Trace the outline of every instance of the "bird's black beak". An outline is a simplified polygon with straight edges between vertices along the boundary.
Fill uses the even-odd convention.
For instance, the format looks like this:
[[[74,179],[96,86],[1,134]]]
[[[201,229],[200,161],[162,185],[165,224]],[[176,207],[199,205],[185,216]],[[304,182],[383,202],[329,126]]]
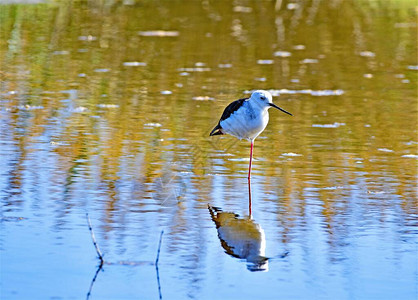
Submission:
[[[292,116],[293,116],[292,114],[283,109],[279,107],[273,103],[269,103],[270,106],[275,108],[283,112]]]

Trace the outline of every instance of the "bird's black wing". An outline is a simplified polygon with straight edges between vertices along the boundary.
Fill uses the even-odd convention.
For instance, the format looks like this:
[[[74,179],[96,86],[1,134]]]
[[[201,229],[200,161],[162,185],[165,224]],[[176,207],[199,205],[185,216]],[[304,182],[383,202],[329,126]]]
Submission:
[[[245,101],[249,99],[250,98],[244,98],[235,101],[229,104],[225,109],[221,117],[219,122],[224,120],[230,117],[231,113],[232,114],[236,111],[243,105]]]
[[[216,135],[220,135],[224,134],[221,129],[222,129],[220,122],[230,117],[230,115],[234,113],[236,111],[243,105],[245,101],[249,99],[250,98],[244,98],[235,101],[229,104],[225,109],[218,123],[215,128],[211,131],[210,136]]]

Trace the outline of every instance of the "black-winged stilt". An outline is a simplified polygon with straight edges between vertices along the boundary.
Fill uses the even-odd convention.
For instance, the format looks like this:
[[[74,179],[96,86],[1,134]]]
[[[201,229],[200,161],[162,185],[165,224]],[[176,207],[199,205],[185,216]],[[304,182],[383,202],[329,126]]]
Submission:
[[[212,131],[211,130],[210,136],[226,134],[229,134],[240,139],[246,139],[251,142],[249,167],[248,176],[250,182],[254,141],[257,136],[263,131],[268,123],[269,119],[268,109],[273,107],[282,111],[292,116],[292,114],[275,105],[272,101],[272,96],[270,92],[262,90],[257,90],[252,93],[251,98],[245,98],[237,100],[229,104],[225,109],[218,123]]]

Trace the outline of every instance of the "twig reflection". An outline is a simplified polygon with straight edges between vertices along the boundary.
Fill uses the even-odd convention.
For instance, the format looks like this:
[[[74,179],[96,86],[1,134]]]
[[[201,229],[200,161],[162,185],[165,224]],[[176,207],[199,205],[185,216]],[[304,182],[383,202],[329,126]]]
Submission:
[[[161,250],[162,238],[164,231],[162,230],[160,234],[159,242],[158,246],[156,259],[155,262],[147,261],[120,261],[115,263],[104,261],[103,255],[101,252],[95,237],[94,233],[88,213],[86,213],[86,217],[89,230],[91,234],[91,237],[100,261],[98,268],[95,273],[93,278],[91,281],[88,292],[86,298],[87,300],[90,298],[92,290],[97,278],[99,273],[103,268],[104,264],[111,265],[126,265],[133,266],[154,265],[156,270],[156,274],[158,287],[159,299],[162,299],[161,287],[159,274],[159,270],[158,266],[160,253]]]
[[[99,273],[102,269],[103,267],[103,263],[101,263],[96,271],[94,276],[90,284],[90,285],[87,295],[86,299],[88,300],[90,297],[93,286],[96,280]]]
[[[164,232],[162,229],[160,236],[158,248],[157,255],[155,263],[156,274],[157,278],[158,289],[159,295],[159,299],[162,299],[162,295],[160,282],[159,271],[158,264],[159,260],[160,250],[162,241],[162,237]]]

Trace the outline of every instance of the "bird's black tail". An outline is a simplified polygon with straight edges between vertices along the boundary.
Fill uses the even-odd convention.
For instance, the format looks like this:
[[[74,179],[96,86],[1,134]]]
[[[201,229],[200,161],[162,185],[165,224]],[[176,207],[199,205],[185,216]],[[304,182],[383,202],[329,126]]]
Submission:
[[[223,132],[221,130],[222,128],[219,123],[215,128],[211,131],[210,136],[219,135],[223,135]]]

